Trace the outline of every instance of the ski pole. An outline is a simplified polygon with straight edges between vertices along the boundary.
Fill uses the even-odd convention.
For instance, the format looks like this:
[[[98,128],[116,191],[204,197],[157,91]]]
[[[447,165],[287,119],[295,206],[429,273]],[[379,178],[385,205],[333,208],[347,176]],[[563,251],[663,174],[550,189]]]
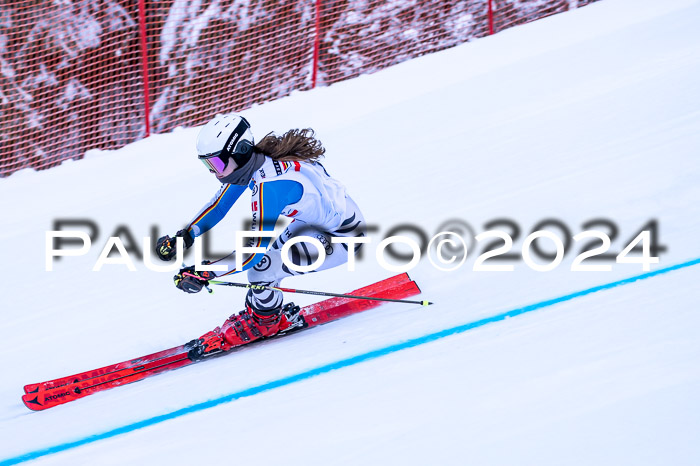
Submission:
[[[209,283],[214,285],[238,287],[242,288],[263,290],[264,289],[279,291],[284,292],[322,296],[346,298],[366,300],[394,302],[400,303],[419,304],[423,306],[433,305],[433,303],[425,300],[421,301],[413,300],[405,300],[386,298],[360,296],[344,294],[340,294],[325,292],[276,287],[261,285],[256,285],[213,280],[209,280]],[[196,278],[201,279],[201,278],[188,273],[183,274]]]

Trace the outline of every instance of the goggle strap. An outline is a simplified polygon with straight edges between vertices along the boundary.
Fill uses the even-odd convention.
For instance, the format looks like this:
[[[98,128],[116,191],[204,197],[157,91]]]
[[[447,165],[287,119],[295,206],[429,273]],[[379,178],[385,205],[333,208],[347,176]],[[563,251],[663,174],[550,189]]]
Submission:
[[[222,160],[226,160],[231,157],[233,153],[233,149],[245,133],[250,127],[249,123],[245,119],[241,117],[241,120],[227,140],[225,145],[220,156]]]

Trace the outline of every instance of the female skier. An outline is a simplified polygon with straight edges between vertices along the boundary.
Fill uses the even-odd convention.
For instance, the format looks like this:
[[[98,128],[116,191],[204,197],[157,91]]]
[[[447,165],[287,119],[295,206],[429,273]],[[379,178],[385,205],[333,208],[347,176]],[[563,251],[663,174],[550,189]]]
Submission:
[[[265,252],[246,257],[241,270],[236,269],[234,252],[211,264],[225,264],[228,272],[195,271],[193,266],[183,268],[174,278],[176,287],[188,293],[198,293],[212,278],[230,275],[248,270],[248,280],[253,285],[278,287],[283,278],[300,274],[284,265],[281,256],[281,248],[290,238],[301,235],[315,238],[325,247],[326,259],[316,271],[330,269],[348,261],[348,243],[332,244],[331,236],[363,237],[366,229],[362,214],[341,183],[329,176],[319,160],[326,151],[310,129],[292,129],[280,137],[270,132],[256,146],[246,118],[232,114],[216,117],[201,129],[196,144],[199,159],[222,184],[214,198],[201,209],[187,227],[177,232],[176,237],[182,237],[186,248],[192,246],[194,239],[215,226],[227,213],[247,188],[251,189],[252,231],[273,231],[278,217],[284,215],[294,219],[270,247],[271,237],[252,238],[250,246],[267,248]],[[224,344],[232,347],[294,327],[298,322],[283,311],[283,297],[281,292],[267,288],[250,288],[246,296],[244,311],[232,316],[224,327]],[[316,248],[300,241],[289,249],[290,261],[296,265],[309,265],[315,261],[310,252]],[[170,260],[176,255],[174,239],[166,235],[157,241],[156,252],[162,260]]]

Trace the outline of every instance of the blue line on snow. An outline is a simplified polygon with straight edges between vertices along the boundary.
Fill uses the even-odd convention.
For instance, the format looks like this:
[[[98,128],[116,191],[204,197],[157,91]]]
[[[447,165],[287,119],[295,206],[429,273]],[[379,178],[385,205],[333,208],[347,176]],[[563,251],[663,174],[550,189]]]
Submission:
[[[590,294],[599,291],[609,289],[676,270],[700,264],[700,258],[621,280],[575,292],[567,295],[518,308],[493,316],[419,337],[325,365],[303,372],[204,402],[193,405],[165,414],[146,419],[105,432],[51,447],[34,451],[1,461],[0,466],[8,466],[24,462],[130,432],[192,413],[208,409],[225,403],[304,380],[338,369],[346,367],[440,339],[512,317]]]

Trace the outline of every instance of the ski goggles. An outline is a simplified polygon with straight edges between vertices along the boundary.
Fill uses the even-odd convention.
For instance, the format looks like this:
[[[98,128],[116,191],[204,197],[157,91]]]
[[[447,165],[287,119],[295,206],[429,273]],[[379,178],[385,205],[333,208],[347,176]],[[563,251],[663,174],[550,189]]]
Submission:
[[[211,154],[201,155],[198,157],[211,173],[222,175],[231,158],[235,161],[239,167],[243,165],[249,156],[253,145],[248,140],[242,140],[243,135],[250,127],[249,123],[243,117],[227,140],[222,150]]]
[[[222,174],[227,164],[230,157],[228,157],[225,159],[221,158],[221,153],[218,153],[204,157],[200,156],[199,158],[211,173]]]

